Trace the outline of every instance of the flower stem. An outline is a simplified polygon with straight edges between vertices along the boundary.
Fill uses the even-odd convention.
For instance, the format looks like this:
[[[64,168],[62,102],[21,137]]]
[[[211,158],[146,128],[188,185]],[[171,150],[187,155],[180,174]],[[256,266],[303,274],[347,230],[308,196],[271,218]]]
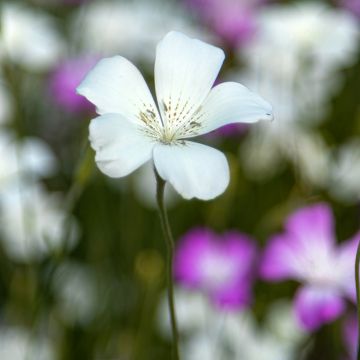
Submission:
[[[167,280],[167,286],[168,302],[171,324],[173,339],[173,356],[175,360],[180,360],[179,351],[179,338],[176,318],[174,298],[173,270],[174,242],[168,218],[166,208],[164,202],[164,192],[166,183],[159,175],[155,168],[155,174],[157,182],[157,201],[163,234],[166,242],[167,248],[166,274]]]
[[[357,360],[360,360],[360,290],[359,275],[360,255],[360,243],[359,241],[356,254],[355,267],[355,272],[356,292],[357,305],[358,325],[358,342],[357,347],[358,345],[357,354]]]

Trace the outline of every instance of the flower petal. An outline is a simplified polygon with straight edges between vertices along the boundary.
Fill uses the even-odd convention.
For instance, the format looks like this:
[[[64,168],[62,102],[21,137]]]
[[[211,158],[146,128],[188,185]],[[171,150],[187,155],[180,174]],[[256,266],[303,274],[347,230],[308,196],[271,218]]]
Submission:
[[[91,145],[96,152],[95,160],[100,170],[107,175],[111,177],[122,177],[131,173],[151,158],[154,144],[150,138],[146,137],[138,127],[118,114],[106,114],[92,120],[89,128]]]
[[[204,200],[212,199],[223,193],[227,187],[229,182],[229,169],[227,161],[223,153],[213,148],[201,144],[185,141],[182,143],[178,143],[174,145],[156,145],[154,149],[154,160],[156,168],[160,176],[171,184],[175,189],[179,193],[186,199],[190,199],[194,197]]]
[[[223,50],[198,40],[189,38],[181,33],[175,32],[170,32],[165,37],[157,46],[155,69],[155,79],[156,91],[159,107],[165,123],[173,129],[180,128],[182,124],[190,122],[193,115],[198,109],[210,91],[221,67],[225,56]]]
[[[354,266],[356,257],[356,253],[358,245],[360,241],[360,232],[358,232],[350,239],[340,244],[338,251],[337,266],[336,271],[338,275],[339,285],[344,291],[347,296],[356,304],[356,298],[355,275]]]
[[[161,122],[156,106],[149,89],[143,77],[137,68],[130,62],[126,59],[120,56],[102,59],[88,74],[78,87],[77,92],[85,97],[96,106],[99,114],[112,113],[120,114],[129,120],[137,122],[144,122],[141,113],[146,114],[150,112],[153,117],[160,126]]]
[[[272,106],[258,95],[252,92],[247,88],[239,83],[231,82],[225,82],[214,87],[205,100],[200,111],[192,121],[198,122],[202,125],[197,134],[205,134],[222,126],[233,123],[252,123],[261,120],[273,120],[272,110]]]
[[[212,244],[217,241],[217,237],[215,233],[205,228],[195,228],[188,232],[181,240],[178,244],[174,261],[174,271],[177,281],[190,288],[201,288],[203,280],[203,271],[199,259],[207,256],[211,251],[213,246]]]
[[[345,309],[345,303],[338,293],[330,289],[318,287],[305,286],[297,292],[295,300],[295,311],[298,318],[303,327],[308,330],[313,331],[317,329],[322,325],[330,322],[334,320],[339,316],[340,316]]]
[[[270,239],[263,255],[260,267],[260,274],[264,279],[276,281],[293,278],[301,278],[302,268],[302,264],[299,260],[302,258],[303,254],[297,247],[295,242],[285,234],[280,235],[276,235]]]
[[[314,205],[308,206],[298,210],[288,218],[286,225],[288,232],[296,236],[299,242],[305,248],[311,247],[320,251],[329,251],[336,242],[334,235],[334,223],[332,213],[330,207],[324,203],[320,203]]]

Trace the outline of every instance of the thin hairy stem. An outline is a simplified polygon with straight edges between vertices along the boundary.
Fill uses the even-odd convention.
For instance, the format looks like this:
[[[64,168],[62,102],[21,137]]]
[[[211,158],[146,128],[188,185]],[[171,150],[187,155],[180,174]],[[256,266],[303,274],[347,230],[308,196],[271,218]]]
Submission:
[[[167,248],[166,274],[167,282],[167,287],[168,301],[171,324],[173,339],[173,358],[176,360],[180,360],[179,351],[179,338],[176,318],[174,296],[173,271],[174,242],[168,218],[166,208],[164,202],[164,194],[166,182],[159,176],[155,169],[155,174],[157,182],[157,201],[163,234],[166,242]]]

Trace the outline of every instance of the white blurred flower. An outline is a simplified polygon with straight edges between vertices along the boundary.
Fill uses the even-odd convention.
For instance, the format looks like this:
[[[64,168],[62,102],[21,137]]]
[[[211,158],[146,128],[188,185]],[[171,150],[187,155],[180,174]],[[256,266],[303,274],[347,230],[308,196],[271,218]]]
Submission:
[[[264,124],[252,130],[244,142],[242,146],[240,154],[244,168],[247,172],[248,176],[256,180],[260,180],[271,176],[281,169],[282,160],[286,159],[291,162],[295,169],[295,171],[300,180],[306,184],[322,187],[326,186],[328,180],[330,164],[330,153],[328,148],[321,136],[315,132],[295,126],[278,127],[274,123],[274,129],[271,129]],[[278,129],[278,133],[274,132]]]
[[[324,81],[331,80],[332,72],[342,67],[353,63],[357,58],[359,35],[359,27],[355,18],[347,12],[316,2],[306,2],[301,4],[285,5],[276,5],[264,8],[259,17],[259,27],[257,35],[252,43],[243,54],[248,65],[259,74],[263,75],[262,70],[267,73],[267,77],[275,77],[283,79],[293,86],[295,81],[299,83],[298,86],[305,85],[302,89],[304,95],[315,94],[318,89],[326,92],[330,90],[311,82],[311,80]],[[315,87],[309,88],[310,83]]]
[[[284,158],[291,161],[308,182],[317,186],[324,186],[326,179],[329,154],[323,141],[318,135],[312,133],[314,127],[327,110],[329,96],[338,90],[342,77],[337,71],[344,66],[351,65],[356,59],[359,37],[359,28],[355,19],[347,13],[313,1],[301,4],[289,5],[276,5],[264,8],[260,16],[258,33],[251,45],[241,53],[245,60],[245,69],[237,78],[270,101],[273,106],[276,121],[272,127],[261,124],[253,127],[249,138],[244,146],[242,155],[246,162],[246,167],[250,174],[264,177],[273,175],[279,168]]]
[[[298,344],[305,339],[308,335],[300,326],[295,314],[294,309],[292,302],[285,300],[279,300],[270,306],[266,318],[266,327],[269,331],[271,333],[283,343],[289,343],[290,347],[293,344]]]
[[[76,242],[78,234],[78,229],[74,219],[71,218],[66,222],[68,216],[62,208],[62,199],[56,194],[49,194],[38,184],[19,181],[14,181],[2,189],[0,201],[0,227],[1,231],[0,236],[5,250],[9,257],[15,260],[22,261],[36,261],[57,250],[65,248],[68,249],[74,246]],[[69,227],[69,233],[66,232]]]
[[[62,54],[64,49],[64,43],[56,28],[54,20],[46,14],[38,10],[31,9],[23,5],[6,2],[1,5],[1,23],[2,31],[0,40],[3,56],[8,57],[13,61],[21,65],[30,70],[36,71],[47,70],[51,67],[58,61]]]
[[[175,288],[175,303],[178,326],[181,333],[185,334],[198,332],[207,327],[207,324],[214,322],[214,313],[206,297],[199,293],[190,291],[180,288]],[[168,308],[168,302],[167,297],[164,295],[161,299],[158,310],[158,321],[160,330],[163,336],[166,337],[171,338],[171,331],[170,318]]]
[[[137,0],[129,2],[121,1],[105,1],[92,2],[82,7],[74,19],[73,29],[75,34],[78,34],[80,43],[85,50],[92,53],[109,55],[119,53],[133,60],[144,61],[146,65],[153,65],[153,49],[165,34],[171,30],[175,29],[203,39],[208,39],[205,35],[189,21],[189,17],[180,6],[173,3],[158,1]]]
[[[40,139],[33,137],[29,137],[19,140],[17,140],[13,134],[4,130],[0,132],[0,194],[5,185],[21,179],[29,181],[35,181],[39,178],[46,177],[54,174],[57,166],[56,160],[48,145]]]
[[[345,144],[334,154],[331,165],[329,184],[329,189],[333,196],[342,201],[349,203],[353,203],[360,200],[360,138],[353,138]]]
[[[68,262],[59,267],[55,274],[53,286],[57,300],[58,308],[60,314],[64,321],[70,324],[77,323],[84,325],[88,324],[96,315],[96,297],[97,295],[94,275],[90,269],[78,263]]]
[[[0,327],[0,359],[9,360],[55,360],[55,353],[50,341],[44,337],[33,336],[35,334],[22,328],[14,327]]]
[[[175,302],[179,328],[181,336],[181,350],[184,360],[216,360],[220,359],[229,360],[295,360],[298,353],[298,347],[307,336],[299,327],[296,322],[291,304],[284,301],[279,302],[270,307],[269,313],[263,325],[259,326],[251,312],[246,311],[238,313],[231,313],[223,312],[211,306],[206,299],[199,294],[181,289],[175,289]],[[164,337],[169,338],[171,333],[169,317],[167,313],[165,294],[159,306],[159,323],[161,331]]]

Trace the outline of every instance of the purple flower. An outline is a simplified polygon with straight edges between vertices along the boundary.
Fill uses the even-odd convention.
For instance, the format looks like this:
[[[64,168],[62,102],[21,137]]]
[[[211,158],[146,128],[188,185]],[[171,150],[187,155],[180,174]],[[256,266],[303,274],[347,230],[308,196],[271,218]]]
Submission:
[[[76,93],[76,88],[88,72],[96,63],[98,58],[94,56],[84,56],[82,57],[68,59],[59,65],[50,78],[50,92],[56,104],[57,104],[64,110],[71,113],[85,112],[94,111],[94,106],[87,100]]]
[[[360,239],[360,231],[356,236],[340,245],[336,245],[334,229],[334,222],[331,210],[327,204],[318,204],[298,210],[287,219],[285,226],[285,232],[274,236],[265,250],[260,269],[261,276],[265,279],[273,281],[292,279],[299,281],[302,285],[296,293],[294,305],[296,313],[300,323],[306,330],[314,330],[324,324],[332,321],[342,314],[345,309],[345,297],[355,301],[355,288],[354,269],[356,250],[357,245]]]
[[[252,38],[256,29],[255,15],[256,10],[263,1],[259,0],[250,1],[228,0],[218,1],[220,0],[187,0],[187,2],[199,15],[213,30],[218,35],[231,46],[237,46],[245,43]]]
[[[359,18],[360,18],[360,0],[340,0],[340,5],[352,12],[353,14]]]
[[[215,305],[223,309],[229,310],[241,308],[249,304],[251,297],[251,290],[256,258],[256,247],[253,241],[245,235],[234,231],[229,231],[220,236],[208,229],[200,228],[196,228],[187,233],[181,240],[177,249],[175,257],[174,270],[175,276],[178,282],[191,289],[197,289],[207,294]]]

